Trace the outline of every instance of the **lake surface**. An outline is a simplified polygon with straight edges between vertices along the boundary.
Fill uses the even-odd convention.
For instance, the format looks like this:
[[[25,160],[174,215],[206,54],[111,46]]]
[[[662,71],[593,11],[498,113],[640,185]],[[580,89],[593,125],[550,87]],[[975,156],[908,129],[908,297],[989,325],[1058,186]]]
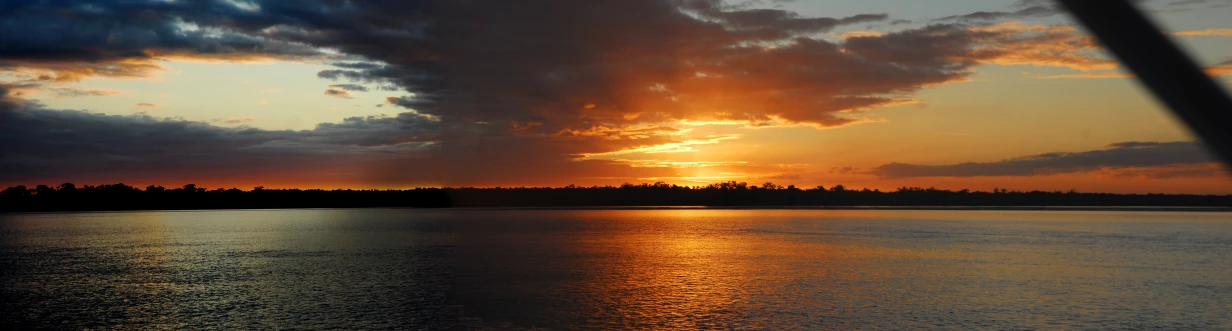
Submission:
[[[1063,211],[741,210],[452,210],[362,209],[342,210],[165,211],[0,215],[0,274],[4,324],[25,328],[78,329],[331,329],[1029,329],[1056,330],[1141,329],[1232,330],[1232,212]]]

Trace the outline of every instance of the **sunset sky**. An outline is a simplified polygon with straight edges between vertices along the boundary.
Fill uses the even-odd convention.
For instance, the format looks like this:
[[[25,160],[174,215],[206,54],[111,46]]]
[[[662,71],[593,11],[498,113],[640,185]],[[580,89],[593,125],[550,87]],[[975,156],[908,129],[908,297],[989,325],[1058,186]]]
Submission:
[[[657,182],[698,185],[729,180],[810,187],[840,185],[888,190],[903,186],[947,188],[1232,194],[1232,177],[1158,102],[1051,1],[890,0],[756,1],[681,0],[405,1],[250,1],[234,0],[62,1],[6,1],[0,4],[0,186],[73,183],[220,187],[401,188],[428,186],[562,186]],[[1138,3],[1226,88],[1232,79],[1232,0],[1147,0]]]

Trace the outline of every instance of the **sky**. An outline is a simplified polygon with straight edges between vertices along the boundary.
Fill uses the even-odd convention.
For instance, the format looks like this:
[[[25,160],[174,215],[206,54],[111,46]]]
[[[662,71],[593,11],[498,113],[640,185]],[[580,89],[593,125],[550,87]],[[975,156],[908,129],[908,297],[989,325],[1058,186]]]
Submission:
[[[414,187],[611,185],[658,182],[686,185],[733,181],[814,187],[838,185],[886,190],[909,187],[1146,193],[1232,194],[1232,174],[1104,50],[1050,1],[882,0],[778,1],[663,0],[419,1],[306,1],[178,0],[89,1],[49,0],[0,3],[0,186],[72,183],[255,188],[409,188]],[[1138,3],[1225,88],[1232,79],[1232,0],[1145,0]]]

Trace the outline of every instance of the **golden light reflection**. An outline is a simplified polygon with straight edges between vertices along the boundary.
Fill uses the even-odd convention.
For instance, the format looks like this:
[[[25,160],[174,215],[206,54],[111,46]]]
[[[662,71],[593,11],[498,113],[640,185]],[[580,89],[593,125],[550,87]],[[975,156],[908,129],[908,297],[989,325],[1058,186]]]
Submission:
[[[615,310],[581,312],[598,320],[619,321],[603,328],[663,329],[674,330],[732,327],[739,320],[740,328],[759,329],[781,324],[775,313],[806,307],[820,316],[847,313],[854,309],[873,309],[898,289],[884,285],[899,279],[914,277],[934,288],[945,287],[944,277],[930,271],[912,271],[904,274],[898,261],[917,261],[923,259],[950,260],[968,258],[966,254],[949,250],[892,247],[875,240],[850,240],[850,236],[864,234],[837,230],[851,225],[832,226],[806,223],[762,223],[763,218],[779,219],[823,215],[822,222],[850,222],[885,216],[882,211],[809,211],[805,210],[757,211],[680,208],[664,210],[586,211],[587,215],[615,218],[638,231],[621,231],[601,240],[582,241],[579,251],[619,253],[620,263],[591,267],[592,273],[604,276],[590,283],[603,287],[591,289],[587,294],[597,300],[596,306]],[[957,298],[939,297],[922,299],[956,302]]]

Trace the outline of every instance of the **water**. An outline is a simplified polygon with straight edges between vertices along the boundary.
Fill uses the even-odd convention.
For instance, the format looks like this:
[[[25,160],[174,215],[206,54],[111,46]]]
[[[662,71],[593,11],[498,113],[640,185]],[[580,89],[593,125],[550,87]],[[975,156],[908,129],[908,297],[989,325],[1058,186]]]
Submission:
[[[1111,211],[643,210],[370,210],[171,211],[0,215],[0,266],[3,301],[2,321],[9,327],[67,329],[564,329],[1173,329],[1232,330],[1232,213]]]

